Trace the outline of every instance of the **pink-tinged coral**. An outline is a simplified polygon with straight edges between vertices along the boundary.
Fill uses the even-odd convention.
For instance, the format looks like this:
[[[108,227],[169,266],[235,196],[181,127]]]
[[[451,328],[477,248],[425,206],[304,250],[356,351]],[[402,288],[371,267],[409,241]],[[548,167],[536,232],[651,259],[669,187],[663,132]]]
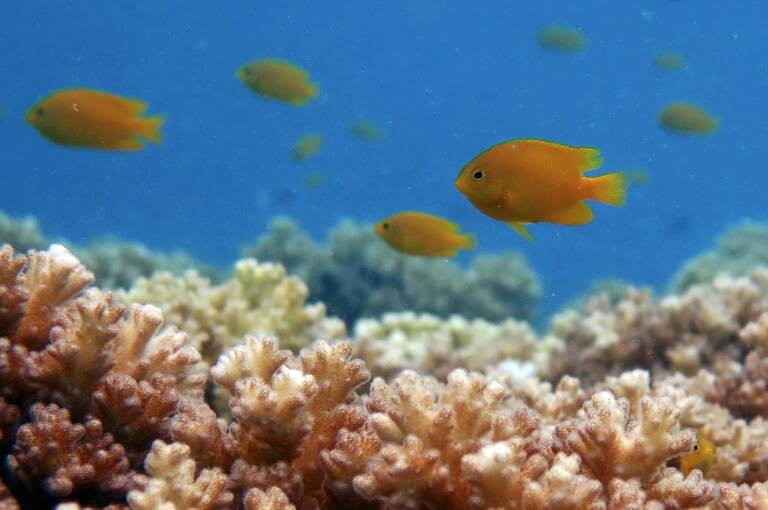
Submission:
[[[756,483],[751,486],[745,484],[738,486],[731,484],[724,486],[720,488],[719,501],[720,507],[726,510],[763,510],[768,509],[768,483]]]
[[[295,510],[295,506],[291,504],[284,492],[276,487],[272,487],[265,492],[257,488],[250,490],[246,495],[244,502],[244,506],[245,510]]]
[[[83,424],[71,423],[68,411],[53,404],[46,406],[35,404],[31,407],[32,422],[19,427],[15,444],[8,460],[8,466],[12,473],[32,488],[39,482],[51,495],[60,497],[88,489],[95,488],[107,494],[119,495],[127,489],[130,477],[128,460],[123,447],[115,442],[110,434],[104,433],[102,425],[98,420],[90,420]]]
[[[1,479],[0,482],[0,510],[20,510],[20,507],[17,501],[8,489]]]
[[[362,424],[361,412],[347,405],[356,397],[354,390],[369,379],[368,372],[360,361],[350,359],[351,347],[349,342],[328,343],[320,340],[310,348],[303,349],[297,358],[287,350],[279,350],[276,340],[247,337],[244,343],[223,355],[211,371],[214,381],[228,389],[232,395],[230,404],[233,420],[230,430],[237,451],[243,462],[238,464],[239,480],[245,480],[264,475],[263,469],[249,469],[248,465],[275,466],[282,464],[301,474],[304,492],[311,494],[320,491],[324,477],[319,462],[320,452],[332,446],[339,429]],[[286,491],[289,495],[295,492],[287,487]]]
[[[159,440],[154,442],[152,449],[145,461],[147,476],[138,476],[136,483],[142,488],[131,491],[128,495],[128,501],[132,510],[177,509],[188,509],[205,510],[233,508],[233,494],[226,489],[227,477],[218,469],[204,469],[196,474],[196,464],[190,457],[190,447],[180,443],[167,444]]]

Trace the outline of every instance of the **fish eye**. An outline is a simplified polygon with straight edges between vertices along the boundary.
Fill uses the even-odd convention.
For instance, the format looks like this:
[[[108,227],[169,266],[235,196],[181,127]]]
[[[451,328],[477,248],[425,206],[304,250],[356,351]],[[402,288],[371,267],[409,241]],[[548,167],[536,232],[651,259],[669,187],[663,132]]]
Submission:
[[[484,171],[480,169],[476,169],[473,173],[472,176],[475,181],[480,181],[484,179],[485,175]]]
[[[389,227],[390,226],[388,222],[384,222],[382,225],[383,230],[384,229],[388,229]]]
[[[43,108],[38,108],[36,112],[38,116],[43,116],[45,112]]]
[[[246,68],[243,69],[243,73],[247,75],[249,75],[251,71],[250,70],[250,69],[246,67]]]

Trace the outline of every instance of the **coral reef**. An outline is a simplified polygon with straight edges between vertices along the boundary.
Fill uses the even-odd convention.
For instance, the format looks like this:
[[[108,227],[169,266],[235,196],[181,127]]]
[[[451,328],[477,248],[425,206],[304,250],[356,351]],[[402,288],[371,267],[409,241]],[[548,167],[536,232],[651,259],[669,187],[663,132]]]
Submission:
[[[582,312],[570,309],[556,318],[547,337],[539,339],[525,323],[510,320],[500,323],[404,313],[358,323],[356,342],[312,340],[326,320],[323,307],[306,306],[307,288],[278,265],[241,260],[232,279],[217,287],[193,272],[179,279],[163,273],[133,289],[146,295],[137,305],[129,292],[117,298],[92,286],[94,277],[65,247],[57,245],[20,256],[7,246],[0,249],[0,450],[6,465],[0,473],[0,508],[64,508],[329,509],[418,508],[471,509],[766,508],[768,493],[768,269],[756,269],[745,277],[721,277],[659,300],[646,291],[629,288],[619,300],[597,296]],[[692,452],[701,434],[717,446],[711,469],[680,472],[680,457]],[[194,340],[174,325],[164,326],[163,310],[148,302],[166,297],[169,321],[191,329]],[[291,351],[250,323],[277,325],[270,333],[285,336]],[[222,349],[208,373],[196,345],[210,353]],[[525,367],[547,379],[527,377]],[[235,332],[254,330],[239,341]],[[377,376],[371,382],[366,360]]]
[[[355,325],[354,334],[356,355],[363,359],[374,374],[389,378],[404,369],[410,369],[444,378],[452,369],[459,368],[481,371],[506,359],[508,364],[514,363],[519,376],[514,379],[523,379],[546,368],[549,357],[549,350],[557,346],[548,341],[540,341],[528,324],[510,319],[498,324],[479,319],[470,321],[455,315],[443,320],[433,315],[404,312],[386,314],[380,319],[362,319]],[[511,372],[511,365],[506,365],[506,371]]]
[[[234,277],[216,286],[195,271],[189,271],[178,278],[167,272],[155,273],[152,277],[139,279],[130,291],[117,293],[118,298],[124,302],[152,303],[161,308],[167,321],[184,330],[190,337],[190,344],[202,353],[209,365],[214,364],[220,353],[240,341],[245,334],[266,335],[280,338],[283,346],[296,350],[310,344],[316,337],[330,340],[343,337],[346,333],[345,325],[339,319],[326,317],[323,303],[306,304],[308,289],[300,279],[287,275],[280,264],[260,263],[253,259],[245,259],[235,263]]]
[[[758,266],[768,266],[768,224],[750,221],[746,221],[729,229],[718,239],[716,248],[697,256],[688,262],[684,266],[673,279],[670,285],[670,292],[675,293],[680,293],[697,284],[709,282],[719,275],[743,276],[748,274]]]
[[[49,243],[40,231],[38,223],[36,219],[32,217],[21,218],[17,219],[0,212],[0,246],[7,244],[13,246],[18,250],[22,252],[34,249],[44,249]]]
[[[225,271],[214,266],[201,263],[183,251],[179,250],[170,253],[156,252],[139,243],[131,242],[112,237],[104,237],[93,240],[84,246],[62,239],[56,242],[67,247],[83,262],[96,277],[96,281],[101,288],[129,288],[140,276],[149,276],[158,271],[165,271],[178,274],[192,268],[214,281],[222,281],[225,277]],[[0,245],[9,244],[21,253],[33,249],[45,249],[51,242],[40,232],[37,221],[31,217],[15,219],[0,212]]]
[[[332,231],[327,246],[317,245],[289,219],[277,219],[271,224],[270,231],[253,246],[244,248],[243,255],[282,263],[289,273],[299,275],[311,288],[311,297],[326,304],[330,313],[340,317],[351,324],[361,317],[375,317],[387,312],[402,311],[427,312],[444,316],[457,313],[467,317],[500,320],[511,318],[529,320],[534,317],[541,291],[538,279],[521,255],[513,252],[475,257],[467,271],[448,261],[411,257],[394,252],[377,238],[372,228],[364,228],[350,222],[343,222]]]

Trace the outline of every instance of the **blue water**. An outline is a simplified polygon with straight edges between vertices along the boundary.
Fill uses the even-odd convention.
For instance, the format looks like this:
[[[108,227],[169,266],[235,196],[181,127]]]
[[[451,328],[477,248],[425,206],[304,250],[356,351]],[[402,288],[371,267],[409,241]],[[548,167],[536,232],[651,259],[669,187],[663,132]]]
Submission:
[[[0,21],[0,102],[5,113],[0,120],[0,208],[11,215],[35,214],[47,234],[83,240],[109,232],[160,249],[183,248],[206,260],[225,263],[236,258],[241,245],[258,237],[275,214],[289,214],[318,239],[343,216],[370,222],[405,208],[445,215],[478,235],[481,251],[522,250],[544,281],[545,308],[552,309],[600,277],[615,276],[643,284],[662,286],[684,260],[705,248],[729,225],[742,218],[766,219],[768,107],[768,39],[764,38],[768,4],[763,1],[716,2],[691,0],[511,2],[507,1],[457,2],[195,2],[182,8],[177,3],[72,1],[5,3]],[[645,166],[652,175],[651,184],[633,189],[623,209],[594,205],[595,221],[583,227],[532,225],[535,242],[530,244],[503,225],[481,215],[452,185],[459,168],[479,152],[503,139],[535,136],[571,145],[591,145],[603,150],[605,170]],[[22,120],[27,109],[54,89],[83,86],[148,100],[151,112],[166,113],[165,142],[136,154],[66,149],[49,143]],[[307,68],[321,89],[320,99],[299,109],[256,97],[233,76],[237,66],[264,56],[284,58]],[[654,118],[667,103],[684,98],[706,107],[721,120],[720,130],[712,137],[682,138],[662,132]],[[580,27],[590,45],[577,56],[548,53],[536,45],[537,30],[553,22]],[[290,148],[302,133],[324,132],[325,145],[315,158],[300,166],[290,161]],[[358,116],[374,120],[387,130],[386,140],[372,144],[353,139],[347,132],[348,123]],[[649,64],[655,53],[668,48],[686,54],[687,70],[661,74]],[[326,175],[326,185],[316,192],[303,189],[302,180],[311,170]]]

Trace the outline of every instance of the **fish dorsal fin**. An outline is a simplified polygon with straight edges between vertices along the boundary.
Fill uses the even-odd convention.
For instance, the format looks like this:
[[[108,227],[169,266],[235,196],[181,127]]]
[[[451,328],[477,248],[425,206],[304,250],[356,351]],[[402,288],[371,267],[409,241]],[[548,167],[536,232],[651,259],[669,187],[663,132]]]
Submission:
[[[132,99],[115,96],[108,94],[102,94],[102,101],[117,110],[134,115],[138,115],[144,113],[147,108],[146,102],[136,99]]]
[[[506,223],[509,226],[519,234],[529,241],[533,241],[531,234],[527,230],[525,226],[528,223],[516,221],[510,221]]]
[[[583,162],[582,170],[581,173],[582,173],[598,168],[603,164],[603,160],[598,149],[590,147],[581,147],[577,149],[579,152]]]

